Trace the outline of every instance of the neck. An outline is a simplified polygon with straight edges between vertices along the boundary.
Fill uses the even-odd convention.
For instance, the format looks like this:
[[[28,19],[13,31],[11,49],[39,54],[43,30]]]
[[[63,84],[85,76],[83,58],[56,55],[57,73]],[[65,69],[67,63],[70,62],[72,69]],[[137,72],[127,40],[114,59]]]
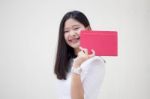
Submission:
[[[78,52],[81,51],[80,48],[75,48],[77,49],[74,49],[75,54],[78,55]]]

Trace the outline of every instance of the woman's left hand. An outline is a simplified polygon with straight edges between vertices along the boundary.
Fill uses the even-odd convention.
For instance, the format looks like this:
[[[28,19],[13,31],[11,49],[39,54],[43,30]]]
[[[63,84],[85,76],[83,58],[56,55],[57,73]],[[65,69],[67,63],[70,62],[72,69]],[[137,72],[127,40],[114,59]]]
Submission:
[[[73,66],[77,68],[78,66],[79,68],[81,64],[88,59],[94,57],[95,55],[95,51],[94,50],[90,50],[92,51],[92,54],[90,54],[88,53],[88,49],[82,48],[80,46],[80,50],[82,51],[79,51],[77,57],[74,59]]]

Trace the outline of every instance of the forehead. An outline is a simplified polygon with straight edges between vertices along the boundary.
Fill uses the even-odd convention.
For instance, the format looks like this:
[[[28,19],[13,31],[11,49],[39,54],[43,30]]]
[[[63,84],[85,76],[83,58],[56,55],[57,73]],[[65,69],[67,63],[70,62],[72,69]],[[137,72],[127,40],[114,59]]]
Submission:
[[[70,28],[76,26],[83,26],[83,24],[82,24],[78,21],[74,19],[70,18],[71,19],[66,20],[64,27],[65,28]]]

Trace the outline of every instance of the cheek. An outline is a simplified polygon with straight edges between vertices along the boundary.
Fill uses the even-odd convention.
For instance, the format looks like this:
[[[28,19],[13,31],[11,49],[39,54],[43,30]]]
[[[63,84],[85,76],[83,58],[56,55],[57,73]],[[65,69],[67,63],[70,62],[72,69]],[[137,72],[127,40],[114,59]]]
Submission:
[[[81,31],[86,29],[84,28],[82,28],[78,30],[78,34],[80,34]]]
[[[65,41],[67,42],[68,34],[65,33],[64,36]]]
[[[82,30],[83,29],[81,29],[80,29],[76,31],[79,35]]]

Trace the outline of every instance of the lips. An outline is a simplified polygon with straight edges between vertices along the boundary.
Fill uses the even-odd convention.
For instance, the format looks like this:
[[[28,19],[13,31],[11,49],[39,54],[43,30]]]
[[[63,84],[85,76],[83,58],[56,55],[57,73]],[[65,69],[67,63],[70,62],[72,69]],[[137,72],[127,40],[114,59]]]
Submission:
[[[76,38],[73,38],[69,39],[70,44],[71,43],[75,43],[79,42],[80,38],[80,37]]]

